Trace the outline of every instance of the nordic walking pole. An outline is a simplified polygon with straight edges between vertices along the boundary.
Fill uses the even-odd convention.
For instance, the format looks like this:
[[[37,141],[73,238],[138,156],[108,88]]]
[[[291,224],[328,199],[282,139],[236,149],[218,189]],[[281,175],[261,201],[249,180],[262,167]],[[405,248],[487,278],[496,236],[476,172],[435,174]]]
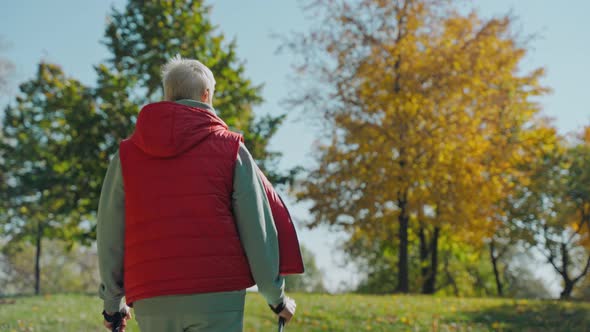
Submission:
[[[285,319],[283,317],[279,317],[278,326],[278,330],[279,332],[283,332],[284,330],[285,323]]]

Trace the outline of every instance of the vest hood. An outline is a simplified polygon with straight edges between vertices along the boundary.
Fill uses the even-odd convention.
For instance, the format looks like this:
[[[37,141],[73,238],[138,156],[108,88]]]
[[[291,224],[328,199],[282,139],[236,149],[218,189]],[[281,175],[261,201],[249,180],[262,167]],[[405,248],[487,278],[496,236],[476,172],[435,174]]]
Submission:
[[[139,148],[147,154],[157,157],[174,157],[197,145],[207,138],[210,134],[214,132],[227,130],[227,126],[218,116],[207,110],[171,102],[164,101],[150,104],[143,107],[138,116],[135,130],[130,139]]]

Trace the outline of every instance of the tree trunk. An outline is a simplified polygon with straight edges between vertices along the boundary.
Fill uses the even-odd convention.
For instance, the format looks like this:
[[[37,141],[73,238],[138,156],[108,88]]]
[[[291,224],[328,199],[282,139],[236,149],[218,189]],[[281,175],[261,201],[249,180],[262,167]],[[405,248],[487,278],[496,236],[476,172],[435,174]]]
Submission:
[[[443,268],[449,283],[450,283],[453,288],[453,292],[456,298],[459,296],[459,291],[458,286],[455,279],[449,269],[449,256],[448,254],[444,256],[444,264]]]
[[[404,293],[409,293],[409,277],[408,254],[408,247],[409,243],[408,238],[408,234],[409,218],[407,208],[407,203],[405,198],[399,200],[400,213],[398,218],[399,224],[399,240],[400,244],[398,264],[398,271],[399,275],[398,282],[397,292]]]
[[[575,283],[572,281],[574,280],[564,279],[564,288],[560,294],[560,299],[570,299]]]
[[[419,245],[420,263],[421,279],[423,286],[428,276],[428,261],[427,263],[428,255],[428,249],[426,236],[424,227],[422,223],[420,225],[418,236],[419,234]]]
[[[38,227],[37,229],[36,240],[35,273],[35,294],[38,295],[40,294],[40,262],[42,238],[43,228],[40,221],[39,223],[38,221]]]
[[[560,269],[556,267],[552,258],[550,258],[550,261],[554,267],[560,274],[563,280],[564,287],[560,295],[560,299],[569,299],[576,283],[579,279],[570,277],[569,269],[570,263],[570,253],[566,243],[560,243],[561,262],[562,268]],[[583,273],[586,274],[588,266],[586,267]],[[550,257],[554,257],[553,255]]]
[[[493,239],[490,243],[490,256],[493,267],[493,270],[495,278],[498,296],[503,296],[503,285],[502,283],[498,265],[498,258],[495,254],[495,243]]]
[[[439,227],[435,227],[432,237],[430,247],[430,264],[428,276],[423,286],[423,294],[434,294],[436,290],[436,281],[438,269],[438,241],[439,237],[440,229]]]
[[[561,273],[563,280],[564,284],[564,288],[561,293],[560,296],[561,299],[569,299],[573,290],[574,284],[573,280],[569,276],[569,251],[566,243],[561,243],[560,246],[562,264],[562,268]]]

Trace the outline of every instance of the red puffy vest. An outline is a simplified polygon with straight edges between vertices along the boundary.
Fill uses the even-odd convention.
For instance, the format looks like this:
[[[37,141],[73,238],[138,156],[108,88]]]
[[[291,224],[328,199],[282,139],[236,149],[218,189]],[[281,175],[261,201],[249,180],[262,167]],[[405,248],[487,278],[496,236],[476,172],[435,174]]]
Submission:
[[[241,136],[229,131],[223,121],[209,111],[170,102],[160,102],[145,106],[139,114],[135,131],[131,137],[120,144],[120,154],[125,192],[125,228],[124,287],[128,305],[140,299],[166,295],[176,295],[240,290],[254,285],[247,259],[241,244],[231,209],[231,199],[234,169]],[[264,178],[265,187],[279,236],[281,274],[302,273],[303,267],[295,229],[285,206],[268,181]]]
[[[259,174],[263,181],[264,186],[267,198],[268,198],[278,236],[280,260],[280,275],[296,274],[300,274],[304,272],[304,267],[296,231],[290,215],[286,206],[283,201],[274,189],[272,185],[259,169]]]

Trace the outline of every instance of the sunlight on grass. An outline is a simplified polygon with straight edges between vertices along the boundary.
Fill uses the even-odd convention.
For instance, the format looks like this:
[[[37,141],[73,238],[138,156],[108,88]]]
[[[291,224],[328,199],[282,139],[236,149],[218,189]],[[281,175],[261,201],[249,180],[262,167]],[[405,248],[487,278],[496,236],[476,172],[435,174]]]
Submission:
[[[590,331],[590,303],[575,303],[571,302],[495,299],[442,298],[423,296],[386,296],[294,294],[293,296],[298,302],[298,309],[295,320],[288,326],[287,331],[426,331],[431,332],[466,331]],[[47,295],[39,297],[20,297],[0,299],[0,331],[30,332],[47,331],[107,331],[102,327],[100,301],[96,296],[82,295]],[[257,294],[248,294],[244,330],[248,332],[271,331],[276,328],[276,320],[268,308],[262,297]],[[135,319],[129,323],[128,332],[139,331]]]

